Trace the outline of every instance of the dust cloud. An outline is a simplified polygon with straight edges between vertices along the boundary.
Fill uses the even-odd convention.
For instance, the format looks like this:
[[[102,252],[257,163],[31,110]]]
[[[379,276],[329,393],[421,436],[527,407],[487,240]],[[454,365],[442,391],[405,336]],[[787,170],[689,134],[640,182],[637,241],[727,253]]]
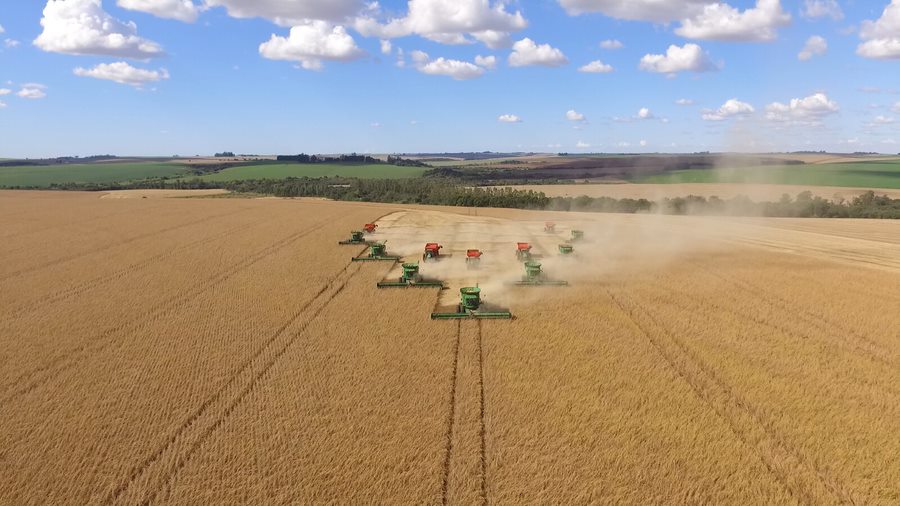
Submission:
[[[459,288],[477,285],[481,287],[485,304],[489,307],[507,307],[534,304],[548,297],[564,297],[571,287],[542,287],[514,286],[524,275],[524,264],[516,259],[516,242],[531,243],[534,260],[541,263],[546,279],[568,281],[573,288],[581,284],[602,284],[604,280],[659,268],[690,254],[724,248],[728,225],[726,220],[684,216],[545,212],[491,209],[461,210],[457,213],[431,210],[411,210],[394,213],[379,220],[379,229],[368,238],[386,242],[388,254],[401,256],[404,262],[418,261],[423,278],[444,281],[448,289],[442,292],[437,306],[452,306],[457,304]],[[435,241],[443,246],[440,260],[423,262],[424,244]],[[466,249],[480,249],[484,254],[478,268],[471,268],[466,262]],[[571,255],[561,255],[558,248],[560,244],[573,244],[575,252]],[[584,231],[584,239],[570,242],[572,230]],[[397,264],[388,275],[388,279],[399,277],[401,268]],[[553,233],[544,230],[545,222],[555,222],[556,229]]]

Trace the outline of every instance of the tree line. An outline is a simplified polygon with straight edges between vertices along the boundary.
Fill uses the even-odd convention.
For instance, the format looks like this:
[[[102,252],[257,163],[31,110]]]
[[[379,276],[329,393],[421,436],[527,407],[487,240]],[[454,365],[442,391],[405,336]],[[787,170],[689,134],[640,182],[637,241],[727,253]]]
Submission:
[[[238,193],[271,195],[282,197],[322,197],[334,200],[476,207],[487,207],[541,210],[614,213],[643,213],[785,217],[900,219],[900,199],[895,199],[869,191],[852,199],[832,201],[804,192],[794,197],[785,194],[777,202],[755,202],[744,196],[728,199],[694,196],[667,198],[659,200],[601,197],[549,197],[544,193],[507,187],[499,188],[467,187],[448,180],[421,178],[376,180],[332,177],[314,178],[298,178],[250,180],[225,182],[155,179],[125,183],[72,183],[51,185],[50,189],[63,190],[102,191],[126,189],[225,189]]]
[[[386,164],[402,166],[407,166],[430,167],[426,164],[416,160],[405,159],[399,156],[388,155],[387,161],[367,155],[360,155],[355,153],[336,156],[331,157],[322,155],[311,155],[303,153],[296,155],[278,155],[275,159],[279,162],[288,162],[304,164],[329,163],[348,163],[371,164]]]

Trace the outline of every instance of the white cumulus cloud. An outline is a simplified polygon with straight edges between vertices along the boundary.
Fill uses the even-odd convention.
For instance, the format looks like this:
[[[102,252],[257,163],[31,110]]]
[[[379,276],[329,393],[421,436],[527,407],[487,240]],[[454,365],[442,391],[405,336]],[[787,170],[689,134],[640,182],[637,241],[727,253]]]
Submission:
[[[38,83],[27,83],[21,85],[21,89],[16,95],[21,98],[34,100],[38,99],[42,99],[46,97],[46,86]]]
[[[640,119],[653,119],[653,115],[649,108],[644,107],[639,110],[637,114],[637,118]]]
[[[587,149],[591,147],[591,144],[583,141],[578,141],[576,144],[576,148],[581,149]]]
[[[103,55],[142,59],[146,59],[163,55],[163,50],[160,45],[137,35],[137,25],[132,22],[123,22],[114,18],[102,9],[101,0],[48,0],[40,23],[43,28],[42,32],[34,41],[35,46],[47,52],[81,55]]]
[[[713,40],[744,41],[767,41],[775,38],[777,28],[789,24],[791,16],[783,11],[780,0],[757,0],[755,6],[741,11],[726,2],[715,0],[558,0],[561,6],[571,15],[578,15],[586,13],[601,13],[612,18],[640,21],[647,21],[663,24],[680,21],[681,25],[676,31],[679,35],[689,38]]]
[[[74,74],[78,76],[112,81],[118,83],[139,87],[149,83],[156,82],[162,80],[169,79],[169,73],[165,69],[151,70],[136,68],[125,62],[117,62],[108,64],[100,64],[92,68],[88,69],[80,67],[74,69]]]
[[[9,38],[4,39],[4,46],[7,48],[15,48],[19,46],[20,42],[17,40]]]
[[[586,120],[585,115],[574,110],[568,110],[566,113],[566,119],[573,122],[585,122]]]
[[[497,61],[496,57],[492,55],[486,56],[477,55],[475,58],[475,64],[486,69],[491,70],[497,67]]]
[[[681,47],[674,45],[669,46],[665,55],[659,54],[646,54],[640,61],[639,68],[646,71],[669,74],[686,71],[701,72],[718,70],[718,66],[711,60],[708,54],[698,44],[688,43]]]
[[[795,98],[786,103],[775,102],[766,106],[766,118],[771,121],[793,124],[815,126],[821,124],[824,118],[839,111],[839,105],[824,93],[820,92],[803,98]]]
[[[148,13],[161,18],[175,19],[181,21],[191,23],[197,20],[200,10],[191,0],[117,0],[117,5],[125,9]]]
[[[860,37],[864,42],[857,47],[857,54],[867,58],[878,59],[900,59],[900,0],[893,0],[890,4],[886,6],[880,18],[874,21],[868,20],[862,22],[860,30]]]
[[[498,122],[509,123],[518,123],[523,122],[519,116],[512,114],[503,114],[498,117]]]
[[[2,96],[7,95],[12,93],[12,90],[5,88],[0,88],[0,96]]]
[[[363,56],[364,52],[358,48],[354,40],[342,26],[334,26],[325,21],[317,20],[292,27],[287,37],[272,35],[269,41],[262,43],[259,47],[259,53],[266,59],[297,62],[302,68],[309,70],[320,70],[323,66],[323,60],[336,61],[352,61]]]
[[[695,17],[683,20],[681,27],[675,30],[677,34],[687,38],[711,40],[736,41],[771,41],[777,37],[777,28],[790,24],[791,16],[783,11],[780,0],[758,0],[755,7],[742,12],[726,3],[715,3],[704,6],[702,12]]]
[[[354,23],[354,28],[365,36],[377,36],[385,39],[416,35],[444,44],[461,44],[472,43],[473,39],[481,42],[491,48],[508,47],[510,33],[520,31],[528,26],[528,22],[519,11],[511,12],[507,10],[507,2],[502,0],[493,2],[489,0],[409,0],[407,16],[394,18],[382,23],[371,16],[360,16]]]
[[[392,48],[393,48],[392,44],[390,40],[381,40],[380,43],[380,50],[382,54],[386,55],[390,55],[392,52]]]
[[[567,64],[568,60],[561,50],[552,47],[548,44],[537,44],[529,38],[525,38],[513,44],[513,50],[508,59],[510,66],[516,67],[531,66],[537,65],[551,67],[558,67]]]
[[[731,118],[736,118],[745,117],[753,114],[755,110],[752,105],[737,99],[728,99],[721,107],[716,110],[704,110],[702,114],[702,118],[707,121],[724,121]]]
[[[683,98],[675,101],[677,105],[685,106],[689,106],[694,104],[694,99],[689,99]]]
[[[493,69],[496,65],[496,58],[493,56],[484,57],[480,56],[476,56],[475,63],[441,57],[432,60],[427,53],[420,51],[412,51],[411,56],[416,69],[421,72],[430,75],[448,76],[456,80],[468,80],[480,77],[485,73],[485,70]]]
[[[803,16],[814,19],[816,18],[829,17],[834,20],[840,20],[844,18],[843,12],[836,0],[805,0],[804,7],[802,11]]]
[[[897,102],[892,108],[893,111],[899,113],[900,113],[900,102]]]
[[[820,56],[826,54],[828,47],[827,41],[822,37],[817,35],[808,38],[803,48],[798,55],[798,59],[802,61],[810,60],[814,56]]]
[[[599,60],[595,60],[585,65],[581,66],[578,70],[585,73],[610,73],[614,71],[614,68],[610,65],[606,64]]]
[[[615,39],[609,39],[600,42],[600,47],[604,49],[610,50],[614,50],[623,48],[624,44],[620,41]]]
[[[362,0],[205,0],[205,7],[224,7],[230,16],[236,18],[252,18],[257,17],[267,19],[281,26],[287,27],[305,24],[312,20],[322,20],[339,22],[356,15],[364,9],[365,5]]]

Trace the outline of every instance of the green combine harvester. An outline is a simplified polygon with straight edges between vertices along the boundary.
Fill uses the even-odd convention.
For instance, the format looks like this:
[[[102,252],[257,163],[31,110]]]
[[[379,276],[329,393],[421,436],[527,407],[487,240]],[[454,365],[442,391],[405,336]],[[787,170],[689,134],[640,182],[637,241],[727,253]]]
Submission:
[[[572,231],[571,229],[571,241],[579,241],[583,239],[584,237],[584,231],[580,230],[573,229]]]
[[[351,245],[370,244],[370,242],[364,239],[364,232],[360,230],[351,231],[351,237],[347,240],[339,241],[339,245]]]
[[[570,244],[559,244],[558,249],[559,247],[559,253],[564,256],[572,255],[574,252],[574,247]]]
[[[419,271],[419,264],[417,263],[406,263],[402,264],[402,274],[397,282],[384,281],[377,283],[377,288],[408,287],[434,287],[444,289],[444,284],[440,281],[427,281],[422,278]]]
[[[568,286],[568,281],[548,280],[543,273],[541,263],[529,261],[524,264],[526,272],[521,281],[515,282],[516,285],[523,286]]]
[[[457,313],[432,313],[431,318],[436,320],[443,319],[512,319],[511,313],[507,311],[483,311],[480,309],[482,304],[481,297],[481,288],[477,287],[466,287],[460,289],[460,303],[457,307]]]
[[[386,247],[385,242],[375,242],[369,244],[369,252],[367,256],[352,258],[352,261],[389,261],[396,262],[400,260],[400,257],[386,255]]]

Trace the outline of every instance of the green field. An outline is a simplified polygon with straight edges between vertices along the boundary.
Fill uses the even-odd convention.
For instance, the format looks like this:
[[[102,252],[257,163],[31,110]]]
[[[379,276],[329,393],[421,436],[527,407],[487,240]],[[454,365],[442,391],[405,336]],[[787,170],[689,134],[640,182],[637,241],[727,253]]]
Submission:
[[[0,187],[47,187],[52,184],[75,183],[115,183],[147,178],[179,175],[186,172],[185,167],[177,164],[161,163],[142,163],[105,163],[83,164],[64,164],[44,166],[22,166],[0,167]]]
[[[900,161],[881,161],[846,163],[751,167],[752,168],[693,169],[674,171],[635,179],[633,183],[654,183],[661,184],[684,183],[729,183],[805,185],[900,189]]]
[[[294,164],[273,164],[245,166],[230,168],[200,177],[203,181],[217,182],[234,181],[256,179],[283,179],[289,177],[351,177],[367,179],[384,179],[413,178],[421,176],[426,169],[421,167],[411,167],[382,164]],[[187,177],[183,179],[193,179],[193,177]]]

